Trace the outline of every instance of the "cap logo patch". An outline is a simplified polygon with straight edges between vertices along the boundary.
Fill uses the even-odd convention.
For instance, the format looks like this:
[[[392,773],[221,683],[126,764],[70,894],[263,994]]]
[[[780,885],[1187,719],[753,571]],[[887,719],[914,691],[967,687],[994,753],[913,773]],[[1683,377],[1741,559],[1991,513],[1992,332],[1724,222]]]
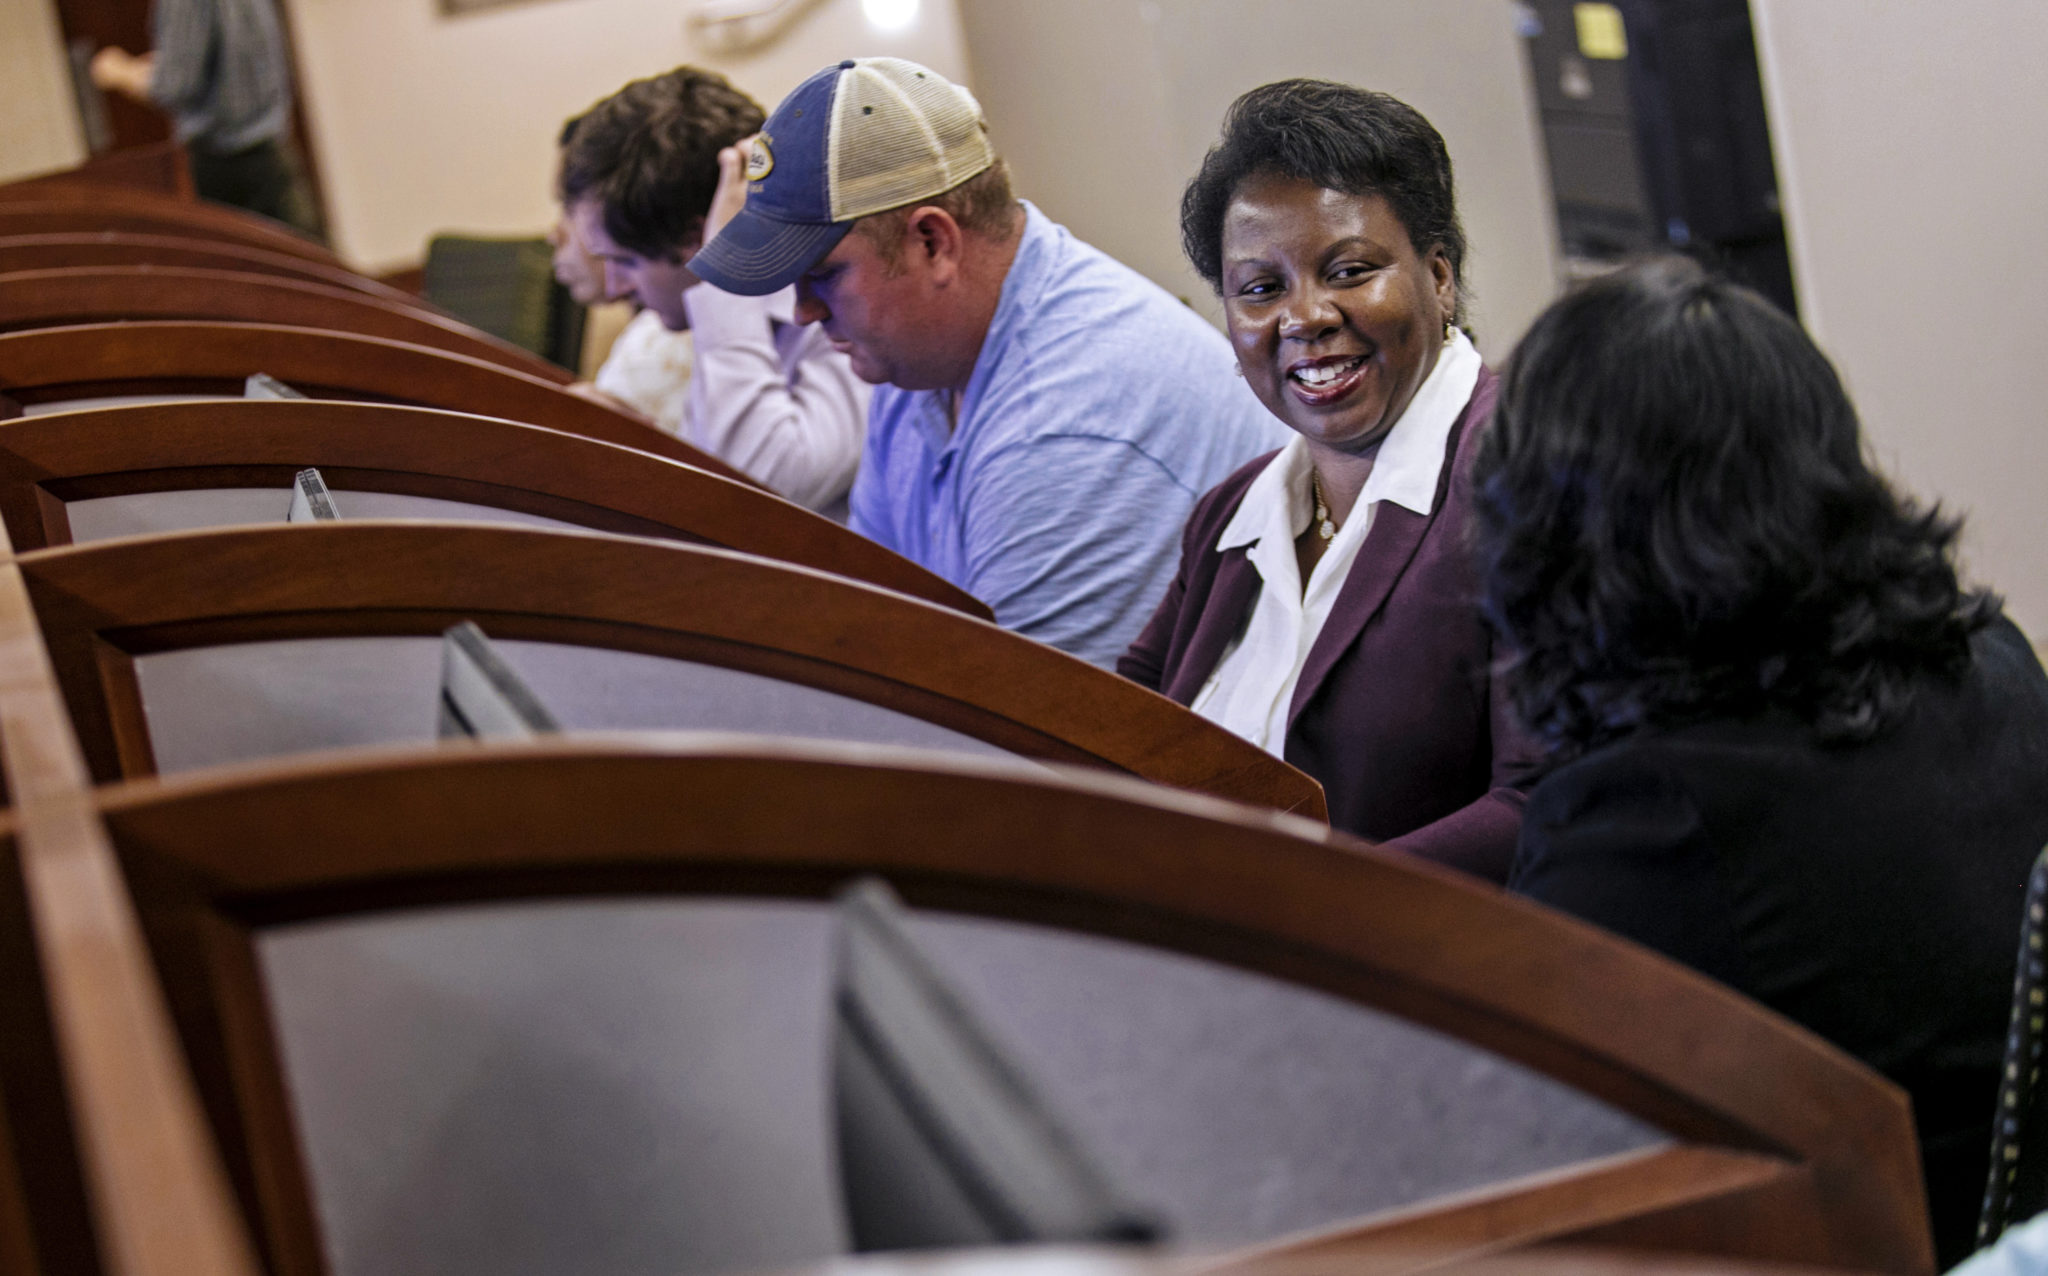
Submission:
[[[774,167],[774,160],[766,135],[758,135],[751,141],[746,160],[745,177],[748,182],[758,182],[770,174]]]

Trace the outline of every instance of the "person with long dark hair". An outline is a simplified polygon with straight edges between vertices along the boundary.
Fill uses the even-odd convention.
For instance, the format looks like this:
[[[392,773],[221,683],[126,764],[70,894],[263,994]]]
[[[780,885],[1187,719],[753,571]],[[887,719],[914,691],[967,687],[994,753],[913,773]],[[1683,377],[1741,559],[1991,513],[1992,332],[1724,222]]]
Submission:
[[[1201,498],[1184,527],[1180,569],[1149,624],[1116,667],[1314,775],[1325,786],[1332,825],[1497,881],[1506,874],[1520,816],[1523,753],[1492,680],[1492,635],[1478,613],[1467,546],[1466,477],[1496,384],[1462,329],[1464,237],[1456,211],[1451,162],[1441,136],[1417,110],[1385,94],[1325,81],[1289,80],[1252,90],[1237,101],[1181,204],[1186,255],[1219,294],[1240,373],[1268,411],[1296,435],[1284,448],[1255,458]]]
[[[1487,612],[1515,654],[1506,675],[1515,710],[1543,747],[1547,768],[1527,807],[1509,887],[1662,951],[1782,1012],[1897,1080],[1913,1098],[1942,1265],[1967,1253],[1982,1191],[2026,876],[2048,833],[2048,676],[1994,596],[1961,585],[1953,560],[1957,521],[1900,497],[1867,462],[1857,417],[1833,369],[1796,322],[1756,295],[1679,258],[1639,264],[1580,288],[1541,315],[1513,354],[1473,476],[1476,537]]]

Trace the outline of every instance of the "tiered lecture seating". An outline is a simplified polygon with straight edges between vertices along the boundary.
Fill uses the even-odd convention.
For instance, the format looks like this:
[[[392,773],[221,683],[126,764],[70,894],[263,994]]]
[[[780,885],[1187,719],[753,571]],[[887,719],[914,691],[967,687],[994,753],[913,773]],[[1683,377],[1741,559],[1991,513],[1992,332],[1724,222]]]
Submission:
[[[340,267],[299,256],[215,239],[114,231],[81,232],[22,235],[0,238],[0,274],[66,268],[146,265],[227,270],[299,279],[355,291],[396,303],[425,308],[415,296]]]
[[[631,448],[495,418],[383,404],[246,400],[132,405],[19,419],[0,425],[0,514],[18,551],[121,536],[279,520],[285,486],[299,468],[319,467],[347,516],[474,519],[590,529],[715,545],[861,580],[988,619],[988,608],[955,586],[815,514],[747,484]]]
[[[189,398],[241,397],[249,375],[265,373],[315,398],[402,403],[500,417],[632,447],[752,484],[740,471],[655,427],[643,418],[577,394],[550,380],[478,358],[398,341],[325,330],[264,324],[182,321],[138,321],[0,333],[0,418],[129,402]]]
[[[73,168],[0,184],[0,200],[70,199],[111,190],[147,193],[175,201],[193,201],[196,196],[185,148],[170,140],[156,143],[122,147],[92,156]]]
[[[542,357],[414,303],[395,302],[366,292],[272,274],[188,266],[129,265],[125,266],[78,266],[0,274],[0,329],[17,330],[134,319],[212,319],[321,328],[414,343],[467,355],[565,385],[574,378]]]
[[[1928,1268],[1908,1110],[1899,1092],[1825,1045],[1707,981],[1564,918],[1322,830],[1156,788],[840,746],[699,738],[590,741],[356,755],[128,784],[96,799],[124,863],[216,1131],[276,1271],[322,1271],[316,1220],[357,1269],[539,1270],[573,1252],[620,1262],[639,1244],[673,1245],[672,1270],[708,1270],[830,1245],[834,1231],[821,1125],[818,918],[802,901],[862,872],[882,873],[914,902],[989,922],[932,919],[928,932],[1116,1170],[1201,1240],[1243,1243],[1245,1197],[1216,1219],[1217,1197],[1272,1178],[1319,1204],[1406,1203],[1270,1243],[1341,1269],[1345,1254],[1398,1244],[1474,1251],[1563,1239],[1916,1272]],[[1522,1102],[1570,1107],[1571,1095],[1488,1065],[1489,1051],[1546,1073],[1662,1132],[1664,1141],[1424,1206],[1385,1178],[1486,1139],[1456,1116],[1404,1121],[1388,1105],[1456,1092],[1390,1056],[1399,1088],[1314,1050],[1365,1040],[1386,1024],[1351,1005],[1391,1011],[1469,1045],[1406,1037],[1429,1069],[1486,1068]],[[394,912],[519,898],[689,896],[680,914],[586,903],[580,911]],[[1178,1015],[1264,1040],[1267,1052],[1190,1054]],[[1285,1170],[1269,1160],[1290,1095],[1310,1100]],[[578,1182],[624,1197],[587,1214],[548,1196]],[[568,997],[577,971],[609,981]],[[592,1175],[534,1182],[542,1167]],[[342,917],[393,916],[382,930]]]
[[[341,264],[331,251],[274,222],[219,205],[138,190],[110,189],[100,186],[53,186],[23,189],[11,196],[0,192],[0,236],[91,231],[117,231],[212,238],[297,256],[328,265]]]
[[[251,526],[51,548],[18,558],[94,775],[103,780],[196,768],[310,749],[428,738],[439,634],[463,618],[479,621],[563,721],[573,727],[737,729],[1104,766],[1164,783],[1321,817],[1321,788],[1292,768],[1171,702],[1073,658],[963,614],[824,573],[704,546],[491,524],[344,521],[314,527]]]
[[[1845,1055],[1718,985],[1566,917],[1328,830],[1315,782],[1171,702],[989,624],[972,599],[543,376],[398,340],[264,323],[153,320],[0,333],[0,854],[20,871],[0,875],[0,1269],[37,1273],[718,1272],[817,1264],[846,1245],[828,1094],[830,894],[877,875],[912,904],[910,933],[1111,1176],[1220,1273],[1444,1271],[1561,1242],[1622,1251],[1923,1274],[1933,1266],[1905,1096]],[[515,740],[438,740],[440,633],[469,620],[563,729]],[[287,252],[238,218],[161,196],[123,197],[78,225],[86,200],[0,188],[0,235],[207,235]],[[291,485],[318,466],[340,519],[285,523]],[[225,401],[261,371],[315,400]],[[1101,1255],[1089,1271],[1185,1271],[1191,1259]],[[75,224],[8,229],[21,210],[68,210]]]

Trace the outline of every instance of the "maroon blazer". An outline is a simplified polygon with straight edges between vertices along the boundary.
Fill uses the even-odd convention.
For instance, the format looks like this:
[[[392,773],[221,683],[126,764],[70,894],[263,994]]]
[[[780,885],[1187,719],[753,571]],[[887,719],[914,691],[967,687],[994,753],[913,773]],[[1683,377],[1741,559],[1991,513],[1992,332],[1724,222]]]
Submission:
[[[1476,578],[1467,541],[1470,469],[1481,431],[1497,396],[1496,376],[1485,370],[1453,428],[1429,517],[1383,501],[1322,631],[1316,637],[1291,702],[1284,757],[1325,785],[1333,826],[1496,881],[1504,881],[1515,848],[1527,786],[1534,778],[1536,751],[1514,724],[1509,704],[1494,677],[1493,635],[1478,613]],[[1237,471],[1200,499],[1184,528],[1181,568],[1150,622],[1116,666],[1122,675],[1189,705],[1248,619],[1262,581],[1241,547],[1218,554],[1216,542],[1271,452]]]

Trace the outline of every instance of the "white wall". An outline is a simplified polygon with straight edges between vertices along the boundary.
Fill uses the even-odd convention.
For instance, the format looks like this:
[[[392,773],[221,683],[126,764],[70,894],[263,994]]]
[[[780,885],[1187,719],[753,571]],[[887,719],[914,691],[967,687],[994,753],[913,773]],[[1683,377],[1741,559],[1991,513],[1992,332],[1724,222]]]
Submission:
[[[332,236],[341,255],[363,270],[384,270],[418,262],[428,237],[439,231],[538,234],[550,221],[555,139],[563,120],[627,82],[687,62],[720,70],[769,108],[807,75],[841,57],[885,54],[913,58],[949,76],[966,78],[966,62],[952,0],[924,0],[915,24],[893,35],[869,27],[858,0],[819,0],[773,47],[745,56],[721,55],[684,29],[695,0],[533,0],[456,18],[441,17],[435,0],[287,0],[307,111],[328,197]]]
[[[1906,489],[1968,515],[1963,551],[1974,578],[2006,593],[2013,616],[2038,643],[2048,638],[2048,381],[2048,251],[2048,74],[2048,5],[2032,0],[1752,0],[1800,303],[1807,325],[1844,374],[1881,462]]]
[[[1208,289],[1181,260],[1176,229],[1179,192],[1216,136],[1226,107],[1244,90],[1284,77],[1314,75],[1391,92],[1422,111],[1445,136],[1457,172],[1460,206],[1471,245],[1472,318],[1484,352],[1497,360],[1556,291],[1556,241],[1528,70],[1504,0],[958,0],[980,95],[998,145],[1011,162],[1020,191],[1085,238],[1189,299],[1213,317],[1219,312]]]
[[[85,159],[86,151],[54,6],[49,0],[0,0],[0,182],[75,165]]]

